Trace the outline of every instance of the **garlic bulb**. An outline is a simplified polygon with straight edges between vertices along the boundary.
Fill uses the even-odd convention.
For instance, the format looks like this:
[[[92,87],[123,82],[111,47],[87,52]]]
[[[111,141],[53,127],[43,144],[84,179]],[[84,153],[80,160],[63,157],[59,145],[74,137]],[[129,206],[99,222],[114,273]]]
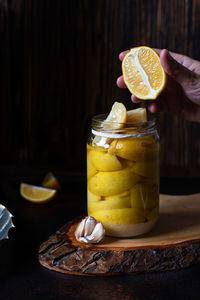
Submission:
[[[105,231],[101,222],[98,221],[94,218],[90,216],[88,216],[82,220],[77,227],[75,232],[75,236],[78,241],[86,243],[99,243],[103,238],[105,234]]]

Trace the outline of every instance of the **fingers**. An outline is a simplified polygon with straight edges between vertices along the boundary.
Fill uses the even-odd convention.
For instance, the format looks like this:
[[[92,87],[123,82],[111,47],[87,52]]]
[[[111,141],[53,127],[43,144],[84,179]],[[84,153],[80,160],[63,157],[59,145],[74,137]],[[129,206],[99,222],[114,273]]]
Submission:
[[[158,107],[157,103],[151,103],[148,105],[148,109],[151,113],[155,113],[159,111],[159,107]]]
[[[195,68],[196,64],[200,63],[196,60],[184,55],[170,51],[168,51],[171,57],[175,60],[180,64],[187,68],[188,69],[192,71],[196,71]],[[163,50],[159,49],[154,49],[159,55]],[[164,50],[167,51],[165,48]]]
[[[121,76],[117,78],[117,82],[116,82],[118,87],[121,88],[126,88],[126,84],[124,83],[123,76]]]
[[[178,62],[184,66],[188,67],[187,66],[187,63],[189,59],[190,63],[192,63],[192,61],[196,61],[184,55],[177,53],[169,51],[165,49],[161,49],[155,48],[154,49],[157,53],[158,54],[160,55],[162,51],[168,51],[171,57],[175,59]],[[185,64],[186,62],[186,66]]]
[[[116,82],[118,87],[121,88],[126,88],[126,84],[124,83],[123,76],[120,76],[119,79],[118,77]],[[128,50],[121,52],[119,55],[119,59],[122,61],[124,57],[129,51],[130,50]]]
[[[139,103],[142,101],[136,97],[136,96],[132,94],[131,97],[131,101],[134,103]]]
[[[119,55],[119,59],[122,61],[124,57],[130,50],[128,50],[121,52]]]
[[[200,87],[198,74],[200,74],[200,63],[186,56],[168,51],[169,50],[163,49],[163,50],[155,48],[154,50],[157,52],[160,57],[161,64],[165,71],[168,75],[168,82],[167,87],[164,92],[160,95],[156,101],[148,102],[148,109],[151,113],[164,112],[171,112],[176,115],[184,117],[185,119],[189,119],[189,114],[194,118],[196,112],[193,111],[189,112],[189,108],[191,107],[191,102],[187,105],[183,105],[184,101],[183,102],[183,98],[189,96],[190,101],[197,102],[199,103],[199,93]],[[117,86],[121,88],[126,88],[126,85],[123,79],[123,76],[120,76],[117,80]],[[198,102],[194,99],[192,100],[191,94],[192,90],[194,95],[194,86],[197,90],[198,98]],[[131,99],[133,103],[138,103],[143,102],[135,96],[131,94]],[[124,57],[129,51],[129,50],[120,53],[118,58],[122,61]],[[197,115],[200,116],[200,108]],[[195,83],[198,81],[198,84]]]
[[[169,75],[182,85],[186,84],[195,78],[195,74],[178,62],[171,56],[168,50],[164,49],[160,51],[160,61],[162,66],[167,74]]]
[[[154,102],[148,104],[148,108],[151,113],[157,113],[159,111],[163,111],[165,110],[162,104],[162,99],[161,101],[157,100],[158,101]],[[118,78],[117,83],[117,84],[119,87],[126,88],[126,86],[123,80],[123,76],[122,76]],[[132,94],[131,97],[131,101],[136,104],[142,102],[142,100],[137,98],[136,96]]]

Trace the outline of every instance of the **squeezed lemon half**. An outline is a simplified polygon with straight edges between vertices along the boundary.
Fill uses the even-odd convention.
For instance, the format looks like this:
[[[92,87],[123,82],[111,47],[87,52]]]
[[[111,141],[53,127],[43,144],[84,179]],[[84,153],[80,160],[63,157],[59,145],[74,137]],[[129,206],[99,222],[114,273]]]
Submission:
[[[152,99],[156,99],[163,90],[166,84],[166,75],[161,65],[159,56],[152,48],[144,46],[132,48],[125,56],[122,62],[122,68],[123,78],[126,85],[130,92],[138,98],[144,100]]]

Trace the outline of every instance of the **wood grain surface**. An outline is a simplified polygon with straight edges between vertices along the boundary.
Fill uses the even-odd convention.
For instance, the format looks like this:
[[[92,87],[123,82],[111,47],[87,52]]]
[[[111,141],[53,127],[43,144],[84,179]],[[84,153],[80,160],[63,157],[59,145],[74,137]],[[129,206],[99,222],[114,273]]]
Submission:
[[[200,2],[195,0],[144,1],[138,0],[95,0],[76,1],[34,0],[0,0],[0,97],[1,101],[0,118],[0,137],[2,142],[0,149],[0,163],[21,164],[40,164],[59,165],[68,171],[85,171],[85,145],[90,118],[95,114],[108,112],[114,100],[123,101],[128,107],[132,107],[129,91],[117,89],[116,80],[121,73],[121,67],[117,56],[120,52],[133,46],[144,45],[160,48],[167,48],[173,51],[185,54],[200,60]],[[200,170],[200,125],[183,121],[168,115],[159,115],[162,152],[161,157],[161,174],[171,176],[200,176]]]
[[[110,275],[122,273],[135,273],[174,270],[187,267],[200,261],[200,205],[199,207],[200,193],[196,194],[179,196],[169,195],[160,195],[160,213],[158,222],[153,230],[147,234],[142,236],[131,238],[115,238],[107,236],[98,244],[85,244],[76,240],[74,233],[80,221],[76,219],[66,224],[41,245],[39,251],[39,261],[46,268],[63,273],[68,273],[82,275]]]

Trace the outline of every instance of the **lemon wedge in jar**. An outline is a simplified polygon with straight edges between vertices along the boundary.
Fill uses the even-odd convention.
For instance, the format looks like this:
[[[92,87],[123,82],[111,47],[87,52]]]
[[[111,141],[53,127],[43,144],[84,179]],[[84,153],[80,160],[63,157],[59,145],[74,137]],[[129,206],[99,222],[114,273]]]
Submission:
[[[114,102],[110,112],[107,117],[102,123],[103,130],[106,129],[118,129],[123,127],[125,122],[126,122],[127,116],[127,112],[126,108],[123,103],[118,102]],[[103,147],[107,144],[108,139],[109,140],[107,137],[103,137],[100,135],[96,135],[93,140],[93,145]]]
[[[88,153],[88,159],[92,164],[96,170],[101,171],[113,171],[122,169],[122,165],[118,158],[114,155],[108,154],[110,153],[99,151],[93,150]]]
[[[130,124],[135,123],[133,124],[137,123],[146,122],[147,120],[147,113],[146,108],[143,108],[141,107],[139,108],[127,111],[127,118],[126,123]]]
[[[104,197],[99,197],[91,193],[88,196],[88,213],[91,214],[92,212],[109,209],[127,208],[131,208],[130,192],[128,191],[125,192],[121,194]],[[96,202],[95,200],[96,198]]]
[[[122,128],[124,123],[126,122],[127,116],[127,112],[126,108],[123,104],[119,102],[115,102],[113,105],[111,110],[109,114],[103,123],[103,127],[106,128],[110,128],[115,129]]]
[[[122,193],[126,191],[136,184],[141,178],[140,176],[134,173],[128,168],[124,168],[124,169],[116,171],[108,172],[99,172],[96,174],[89,180],[88,185],[89,190],[93,193],[100,196],[110,196]]]

